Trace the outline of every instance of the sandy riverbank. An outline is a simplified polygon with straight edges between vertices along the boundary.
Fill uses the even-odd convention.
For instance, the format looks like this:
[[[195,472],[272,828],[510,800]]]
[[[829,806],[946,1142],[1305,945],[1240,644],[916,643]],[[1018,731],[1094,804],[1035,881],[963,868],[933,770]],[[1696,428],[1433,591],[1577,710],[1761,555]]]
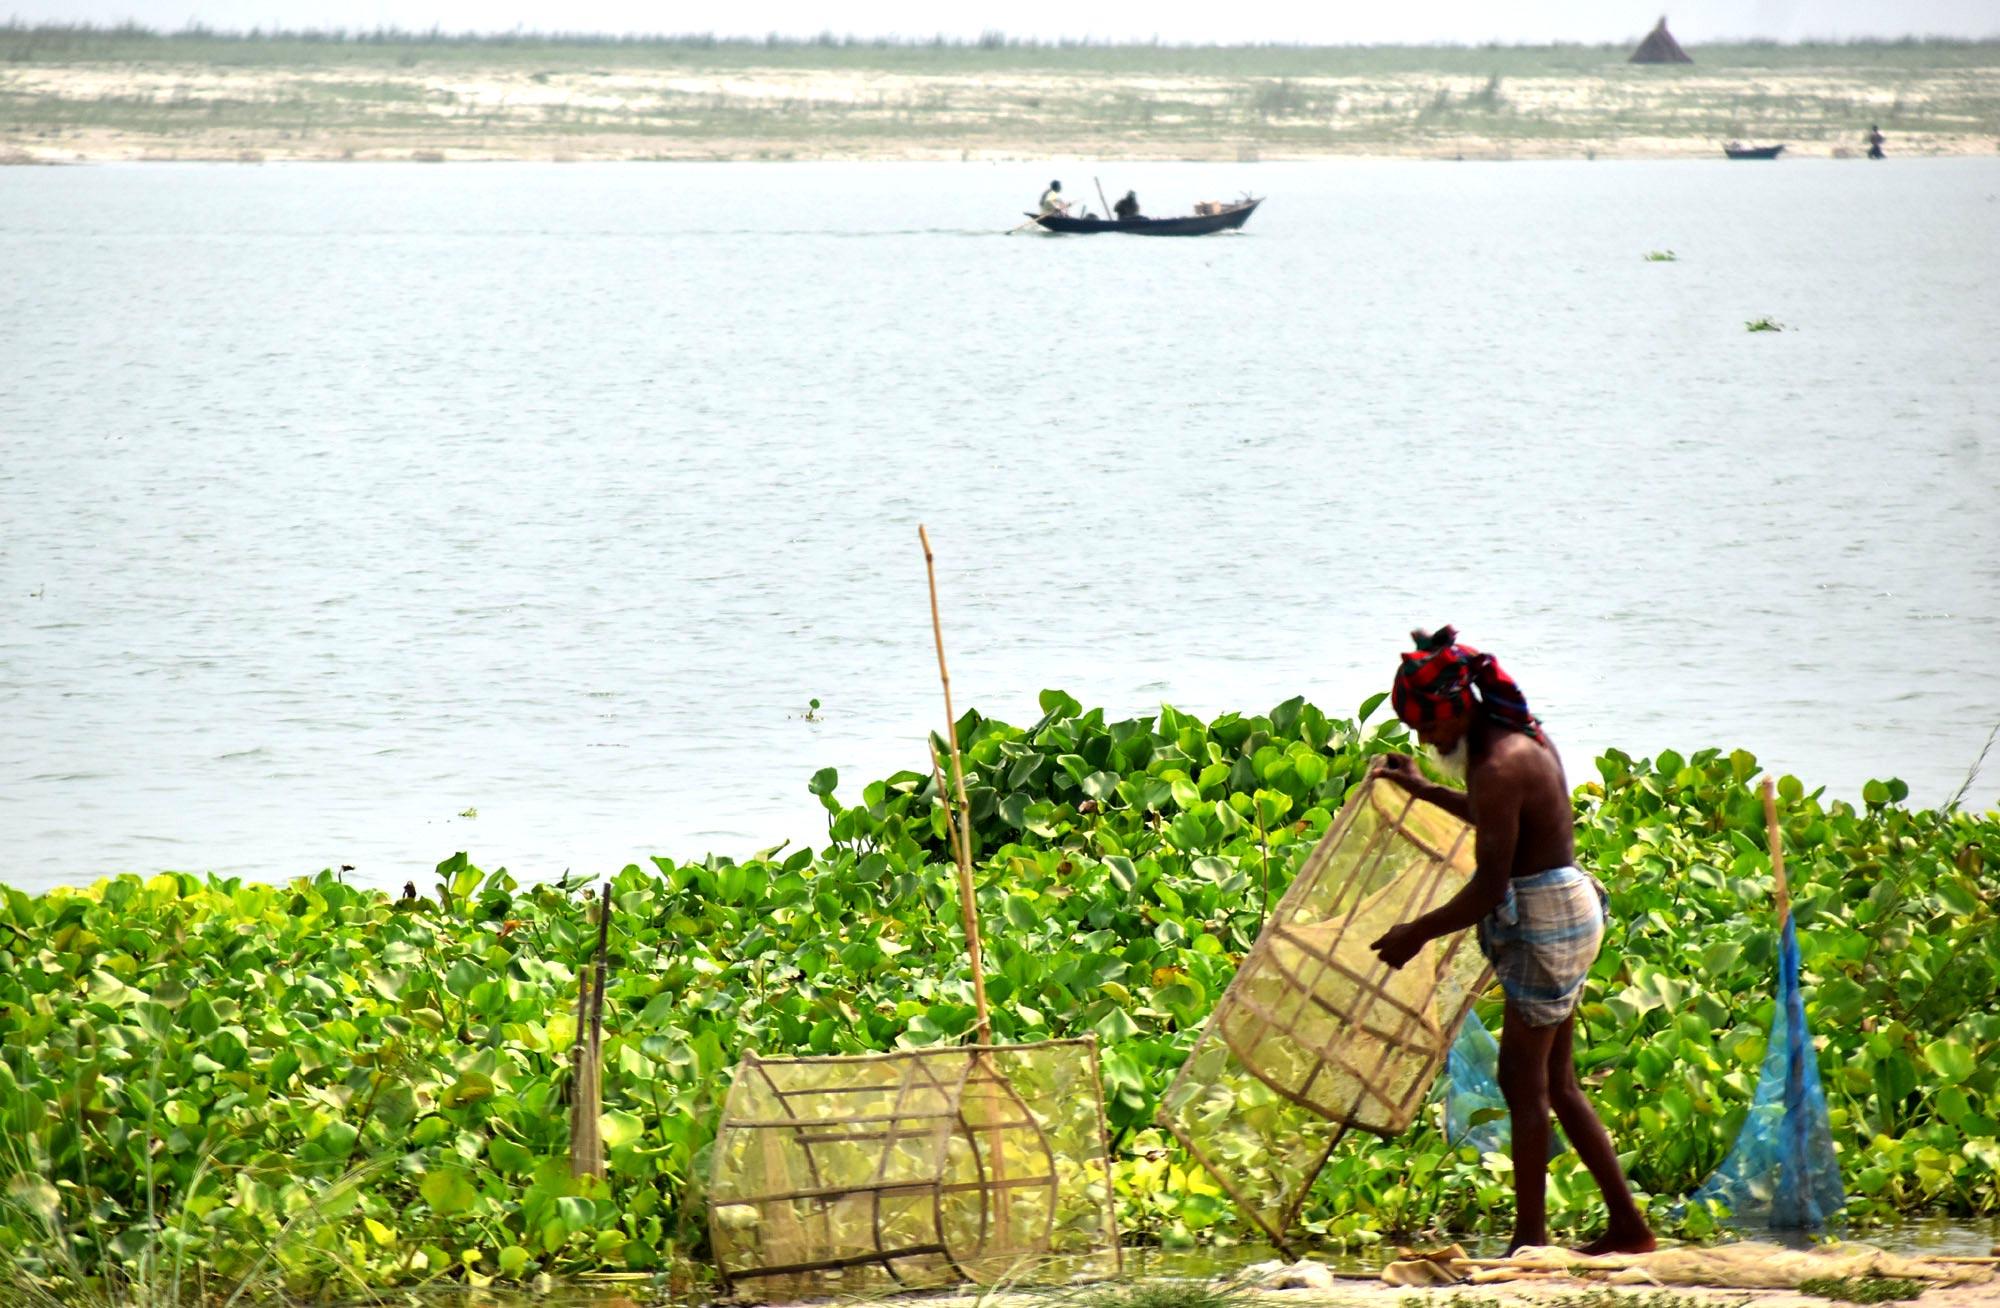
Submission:
[[[1425,1308],[1535,1308],[1581,1294],[1613,1295],[1638,1305],[1654,1290],[1644,1286],[1627,1286],[1608,1292],[1601,1285],[1560,1277],[1539,1281],[1429,1288],[1396,1287],[1373,1281],[1345,1281],[1329,1291],[1307,1290],[1246,1291],[1245,1302],[1253,1308],[1408,1308],[1413,1301]],[[1790,1290],[1755,1290],[1673,1287],[1674,1308],[1829,1308],[1830,1300]],[[2000,1303],[2000,1282],[1926,1289],[1914,1304],[1919,1308],[1993,1308]],[[1045,1293],[958,1295],[922,1298],[923,1308],[1048,1308],[1049,1294]],[[1612,1301],[1606,1300],[1596,1308],[1612,1308]],[[889,1302],[909,1304],[910,1298]]]
[[[1820,57],[1740,50],[1732,57],[1675,69],[1628,65],[1617,51],[1538,50],[1368,51],[1007,51],[983,62],[976,50],[717,47],[327,47],[155,41],[154,45],[46,47],[0,32],[0,116],[0,160],[24,164],[142,160],[1025,160],[1029,159],[1280,160],[1357,156],[1484,159],[1717,157],[1722,141],[1787,142],[1789,156],[1859,156],[1867,125],[1881,122],[1893,156],[1983,154],[2000,150],[2000,46],[1952,46],[1932,60],[1841,46]]]

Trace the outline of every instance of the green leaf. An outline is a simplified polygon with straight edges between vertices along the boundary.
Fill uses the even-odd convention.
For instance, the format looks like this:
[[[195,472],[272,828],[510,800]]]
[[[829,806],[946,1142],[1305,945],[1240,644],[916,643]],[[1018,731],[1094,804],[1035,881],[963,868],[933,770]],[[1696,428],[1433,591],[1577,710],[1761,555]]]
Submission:
[[[1908,1057],[1898,1049],[1874,1063],[1873,1074],[1878,1093],[1885,1102],[1883,1107],[1891,1108],[1899,1104],[1915,1091],[1919,1082],[1917,1069]]]
[[[420,1185],[420,1192],[436,1213],[447,1216],[463,1212],[472,1207],[479,1198],[478,1190],[464,1171],[454,1167],[446,1167],[426,1173]]]
[[[1098,771],[1086,776],[1079,785],[1085,794],[1101,803],[1114,793],[1121,780],[1118,774],[1108,771]]]
[[[620,1149],[637,1141],[643,1133],[642,1120],[634,1114],[620,1110],[602,1112],[599,1118],[601,1139],[607,1149]]]
[[[1931,1043],[1924,1048],[1924,1058],[1936,1074],[1949,1083],[1963,1082],[1972,1076],[1976,1066],[1973,1051],[1955,1039],[1946,1038]]]
[[[1299,780],[1308,791],[1316,790],[1325,780],[1329,770],[1326,757],[1315,753],[1302,755],[1294,757],[1293,764]]]
[[[1018,894],[1009,893],[1004,900],[1004,915],[1009,925],[1018,931],[1027,932],[1039,925],[1040,917],[1031,901]]]
[[[1389,697],[1389,692],[1384,691],[1375,693],[1363,700],[1358,711],[1357,724],[1366,724],[1370,717]]]
[[[1702,953],[1703,967],[1712,978],[1728,971],[1741,958],[1743,946],[1740,941],[1724,939],[1715,941],[1704,947]]]
[[[835,767],[823,767],[814,773],[808,786],[809,793],[825,798],[833,793],[838,782],[838,773]]]
[[[1106,1045],[1115,1045],[1136,1037],[1139,1033],[1139,1027],[1123,1009],[1114,1008],[1094,1025],[1093,1029]]]

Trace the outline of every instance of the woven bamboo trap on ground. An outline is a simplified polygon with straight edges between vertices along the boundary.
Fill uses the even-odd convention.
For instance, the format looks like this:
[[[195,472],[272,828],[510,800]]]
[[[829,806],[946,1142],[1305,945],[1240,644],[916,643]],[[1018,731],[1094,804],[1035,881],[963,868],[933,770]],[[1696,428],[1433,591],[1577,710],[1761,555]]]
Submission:
[[[1431,941],[1402,969],[1390,971],[1369,947],[1388,927],[1438,907],[1466,885],[1474,870],[1472,831],[1463,821],[1373,775],[1354,791],[1280,903],[1207,1022],[1189,1058],[1163,1100],[1159,1117],[1257,1224],[1280,1245],[1336,1142],[1351,1128],[1392,1137],[1411,1125],[1472,1001],[1491,975],[1468,931]]]
[[[735,1072],[714,1147],[710,1201],[711,1242],[726,1285],[769,1301],[955,1284],[1090,1279],[1118,1274],[1120,1268],[1095,1041],[1087,1039],[1008,1046],[968,1046],[904,1051],[874,1056],[767,1059],[748,1054]]]

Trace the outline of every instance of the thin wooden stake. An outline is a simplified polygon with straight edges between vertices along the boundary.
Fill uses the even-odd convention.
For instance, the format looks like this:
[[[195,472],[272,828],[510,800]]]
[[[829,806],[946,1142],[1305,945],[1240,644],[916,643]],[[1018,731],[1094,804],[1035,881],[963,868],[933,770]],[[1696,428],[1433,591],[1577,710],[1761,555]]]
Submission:
[[[1780,930],[1790,914],[1789,897],[1782,847],[1782,831],[1777,818],[1773,780],[1766,775],[1760,787],[1767,825],[1767,838],[1775,885],[1775,896]]]
[[[580,976],[577,1042],[575,1048],[570,1157],[572,1176],[590,1175],[602,1179],[606,1173],[600,1129],[603,1008],[607,983],[607,944],[611,905],[611,885],[604,883],[599,901],[599,927],[594,969],[587,967]]]
[[[970,857],[969,808],[961,754],[956,737],[956,720],[943,644],[935,578],[934,557],[925,527],[920,524],[919,533],[926,564],[934,635],[947,716],[947,737],[950,744],[958,811],[959,835],[957,845],[958,878],[964,931],[973,979],[978,1040],[981,1045],[991,1044],[991,1029],[983,970],[983,960]]]

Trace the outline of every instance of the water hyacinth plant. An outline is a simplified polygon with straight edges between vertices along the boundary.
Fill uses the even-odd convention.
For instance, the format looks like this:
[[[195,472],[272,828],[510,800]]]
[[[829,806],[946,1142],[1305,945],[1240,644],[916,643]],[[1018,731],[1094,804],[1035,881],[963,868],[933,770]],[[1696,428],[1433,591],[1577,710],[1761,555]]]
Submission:
[[[941,803],[921,748],[907,769],[847,791],[830,768],[810,779],[829,823],[822,849],[632,865],[613,875],[601,1082],[604,1179],[570,1176],[566,1115],[580,973],[596,942],[580,885],[531,885],[448,858],[429,894],[400,898],[323,874],[278,887],[171,872],[0,900],[0,1264],[18,1285],[68,1297],[172,1264],[310,1293],[614,1270],[696,1275],[705,1250],[701,1182],[726,1074],[740,1054],[860,1053],[963,1039],[974,1017]],[[1051,690],[1026,728],[967,712],[959,720],[995,1039],[1099,1037],[1122,1228],[1128,1240],[1184,1243],[1246,1234],[1220,1190],[1151,1122],[1155,1103],[1275,900],[1376,754],[1408,747],[1399,723],[1369,724],[1381,697],[1340,719],[1295,698],[1266,713],[1201,720],[1173,709],[1120,721]],[[1782,777],[1779,789],[1808,1006],[1854,1219],[2000,1212],[2000,929],[2000,814],[1907,809],[1902,782],[1871,782],[1854,805]],[[1643,759],[1609,751],[1576,793],[1579,858],[1610,887],[1613,922],[1578,1016],[1579,1063],[1634,1182],[1664,1214],[1721,1159],[1749,1103],[1771,1016],[1770,874],[1751,755],[1707,750]],[[1307,1235],[1346,1246],[1506,1228],[1512,1217],[1506,1158],[1446,1147],[1435,1112],[1401,1139],[1346,1141],[1320,1177],[1301,1223]],[[1554,1161],[1548,1199],[1556,1233],[1576,1235],[1602,1223],[1596,1192],[1571,1153]],[[1700,1234],[1715,1216],[1697,1207],[1678,1228]]]
[[[1786,330],[1784,325],[1767,316],[1761,316],[1755,319],[1746,321],[1746,330],[1750,332],[1780,332]]]

